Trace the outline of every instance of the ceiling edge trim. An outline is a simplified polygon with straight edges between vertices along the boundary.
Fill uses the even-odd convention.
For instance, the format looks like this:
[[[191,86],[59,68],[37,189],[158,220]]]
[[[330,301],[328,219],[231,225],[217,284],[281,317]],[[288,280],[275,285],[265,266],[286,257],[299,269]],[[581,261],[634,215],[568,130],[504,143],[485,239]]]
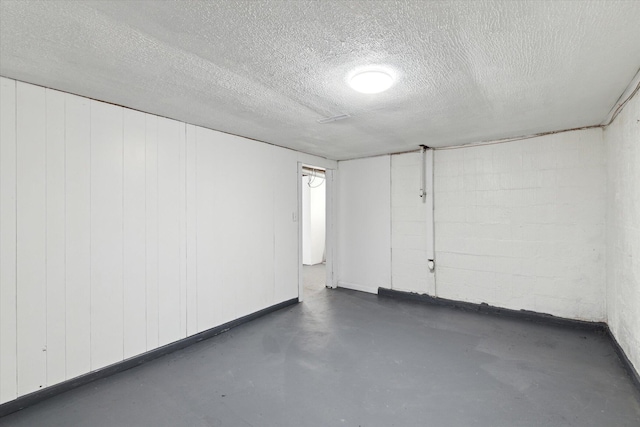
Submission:
[[[471,148],[490,145],[500,144],[524,140],[556,134],[583,130],[596,129],[600,129],[604,127],[603,125],[592,125],[582,127],[550,131],[501,139],[495,140],[490,140],[478,142],[473,142],[461,145],[442,147],[433,147],[429,146],[429,149],[436,151],[450,150],[454,149]],[[356,160],[384,156],[389,156],[409,153],[420,152],[421,150],[420,146],[414,150],[406,150],[398,152],[394,152],[344,159],[338,160],[338,162]]]
[[[629,84],[620,96],[605,118],[600,125],[606,128],[614,121],[618,114],[622,111],[625,106],[635,95],[640,89],[640,68],[632,79]]]
[[[603,128],[603,125],[597,124],[599,125],[593,125],[575,128],[542,132],[528,135],[524,135],[510,138],[488,141],[484,141],[476,143],[472,143],[461,145],[445,147],[439,147],[433,149],[435,150],[447,150],[465,148],[470,148],[489,145],[499,144],[518,141],[540,137],[561,133],[592,129]]]
[[[195,126],[224,134],[230,135],[280,148],[307,155],[312,156],[330,161],[337,162],[337,160],[320,155],[302,151],[273,143],[242,135],[216,129],[174,118],[154,113],[107,101],[83,95],[38,84],[12,77],[7,76],[0,74],[0,77],[31,85],[40,87],[51,90],[76,96],[130,110],[152,115],[158,117],[179,122],[188,125]]]

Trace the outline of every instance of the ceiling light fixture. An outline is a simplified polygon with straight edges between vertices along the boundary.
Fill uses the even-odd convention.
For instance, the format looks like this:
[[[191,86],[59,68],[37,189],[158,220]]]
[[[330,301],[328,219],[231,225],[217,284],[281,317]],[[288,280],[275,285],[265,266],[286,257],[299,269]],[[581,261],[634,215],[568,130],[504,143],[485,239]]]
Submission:
[[[349,81],[350,86],[355,90],[362,93],[373,94],[382,92],[388,89],[393,85],[394,81],[393,77],[388,73],[381,71],[363,71],[352,76]]]

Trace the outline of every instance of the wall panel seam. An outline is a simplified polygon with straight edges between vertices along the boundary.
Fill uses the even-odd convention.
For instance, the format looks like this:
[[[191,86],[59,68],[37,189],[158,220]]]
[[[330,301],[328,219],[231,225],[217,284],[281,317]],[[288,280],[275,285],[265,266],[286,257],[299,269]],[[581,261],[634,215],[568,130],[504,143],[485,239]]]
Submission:
[[[44,315],[45,319],[44,332],[45,341],[44,345],[45,357],[45,374],[44,381],[45,387],[48,386],[48,373],[49,367],[48,344],[48,332],[49,328],[48,315],[49,310],[48,303],[48,289],[49,285],[48,276],[48,239],[49,241],[48,218],[49,214],[48,209],[48,192],[49,188],[48,181],[48,171],[49,167],[48,160],[49,138],[48,116],[47,99],[51,89],[45,89],[44,104],[44,114],[45,134],[44,155],[45,165],[44,174],[45,178],[44,211],[44,245],[45,249],[44,276]]]

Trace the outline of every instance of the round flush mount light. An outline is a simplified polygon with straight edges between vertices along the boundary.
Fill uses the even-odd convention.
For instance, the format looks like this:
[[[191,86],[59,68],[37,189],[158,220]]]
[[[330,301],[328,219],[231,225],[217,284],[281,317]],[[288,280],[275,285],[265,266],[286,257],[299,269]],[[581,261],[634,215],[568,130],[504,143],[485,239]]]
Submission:
[[[390,88],[394,82],[394,78],[387,72],[375,70],[377,71],[364,71],[354,74],[349,80],[349,85],[355,90],[362,93],[370,94],[374,94],[382,92]]]

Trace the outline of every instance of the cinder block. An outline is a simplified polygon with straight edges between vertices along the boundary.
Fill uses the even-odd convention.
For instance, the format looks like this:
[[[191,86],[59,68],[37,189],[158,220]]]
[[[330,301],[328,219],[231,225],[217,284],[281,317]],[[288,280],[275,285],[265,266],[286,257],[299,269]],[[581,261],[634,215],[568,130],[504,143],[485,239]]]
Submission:
[[[436,151],[435,168],[441,171],[435,178],[435,222],[438,292],[469,301],[482,302],[498,301],[511,308],[525,308],[554,314],[601,320],[602,313],[596,300],[603,298],[602,289],[604,261],[605,170],[603,164],[587,167],[580,163],[604,157],[601,130],[570,132],[511,143],[457,150],[441,155]],[[582,298],[578,304],[572,298]],[[454,165],[458,161],[462,169]]]
[[[392,236],[392,248],[397,248],[416,249],[426,251],[427,242],[426,237],[422,236],[412,235],[402,235],[397,233]]]

